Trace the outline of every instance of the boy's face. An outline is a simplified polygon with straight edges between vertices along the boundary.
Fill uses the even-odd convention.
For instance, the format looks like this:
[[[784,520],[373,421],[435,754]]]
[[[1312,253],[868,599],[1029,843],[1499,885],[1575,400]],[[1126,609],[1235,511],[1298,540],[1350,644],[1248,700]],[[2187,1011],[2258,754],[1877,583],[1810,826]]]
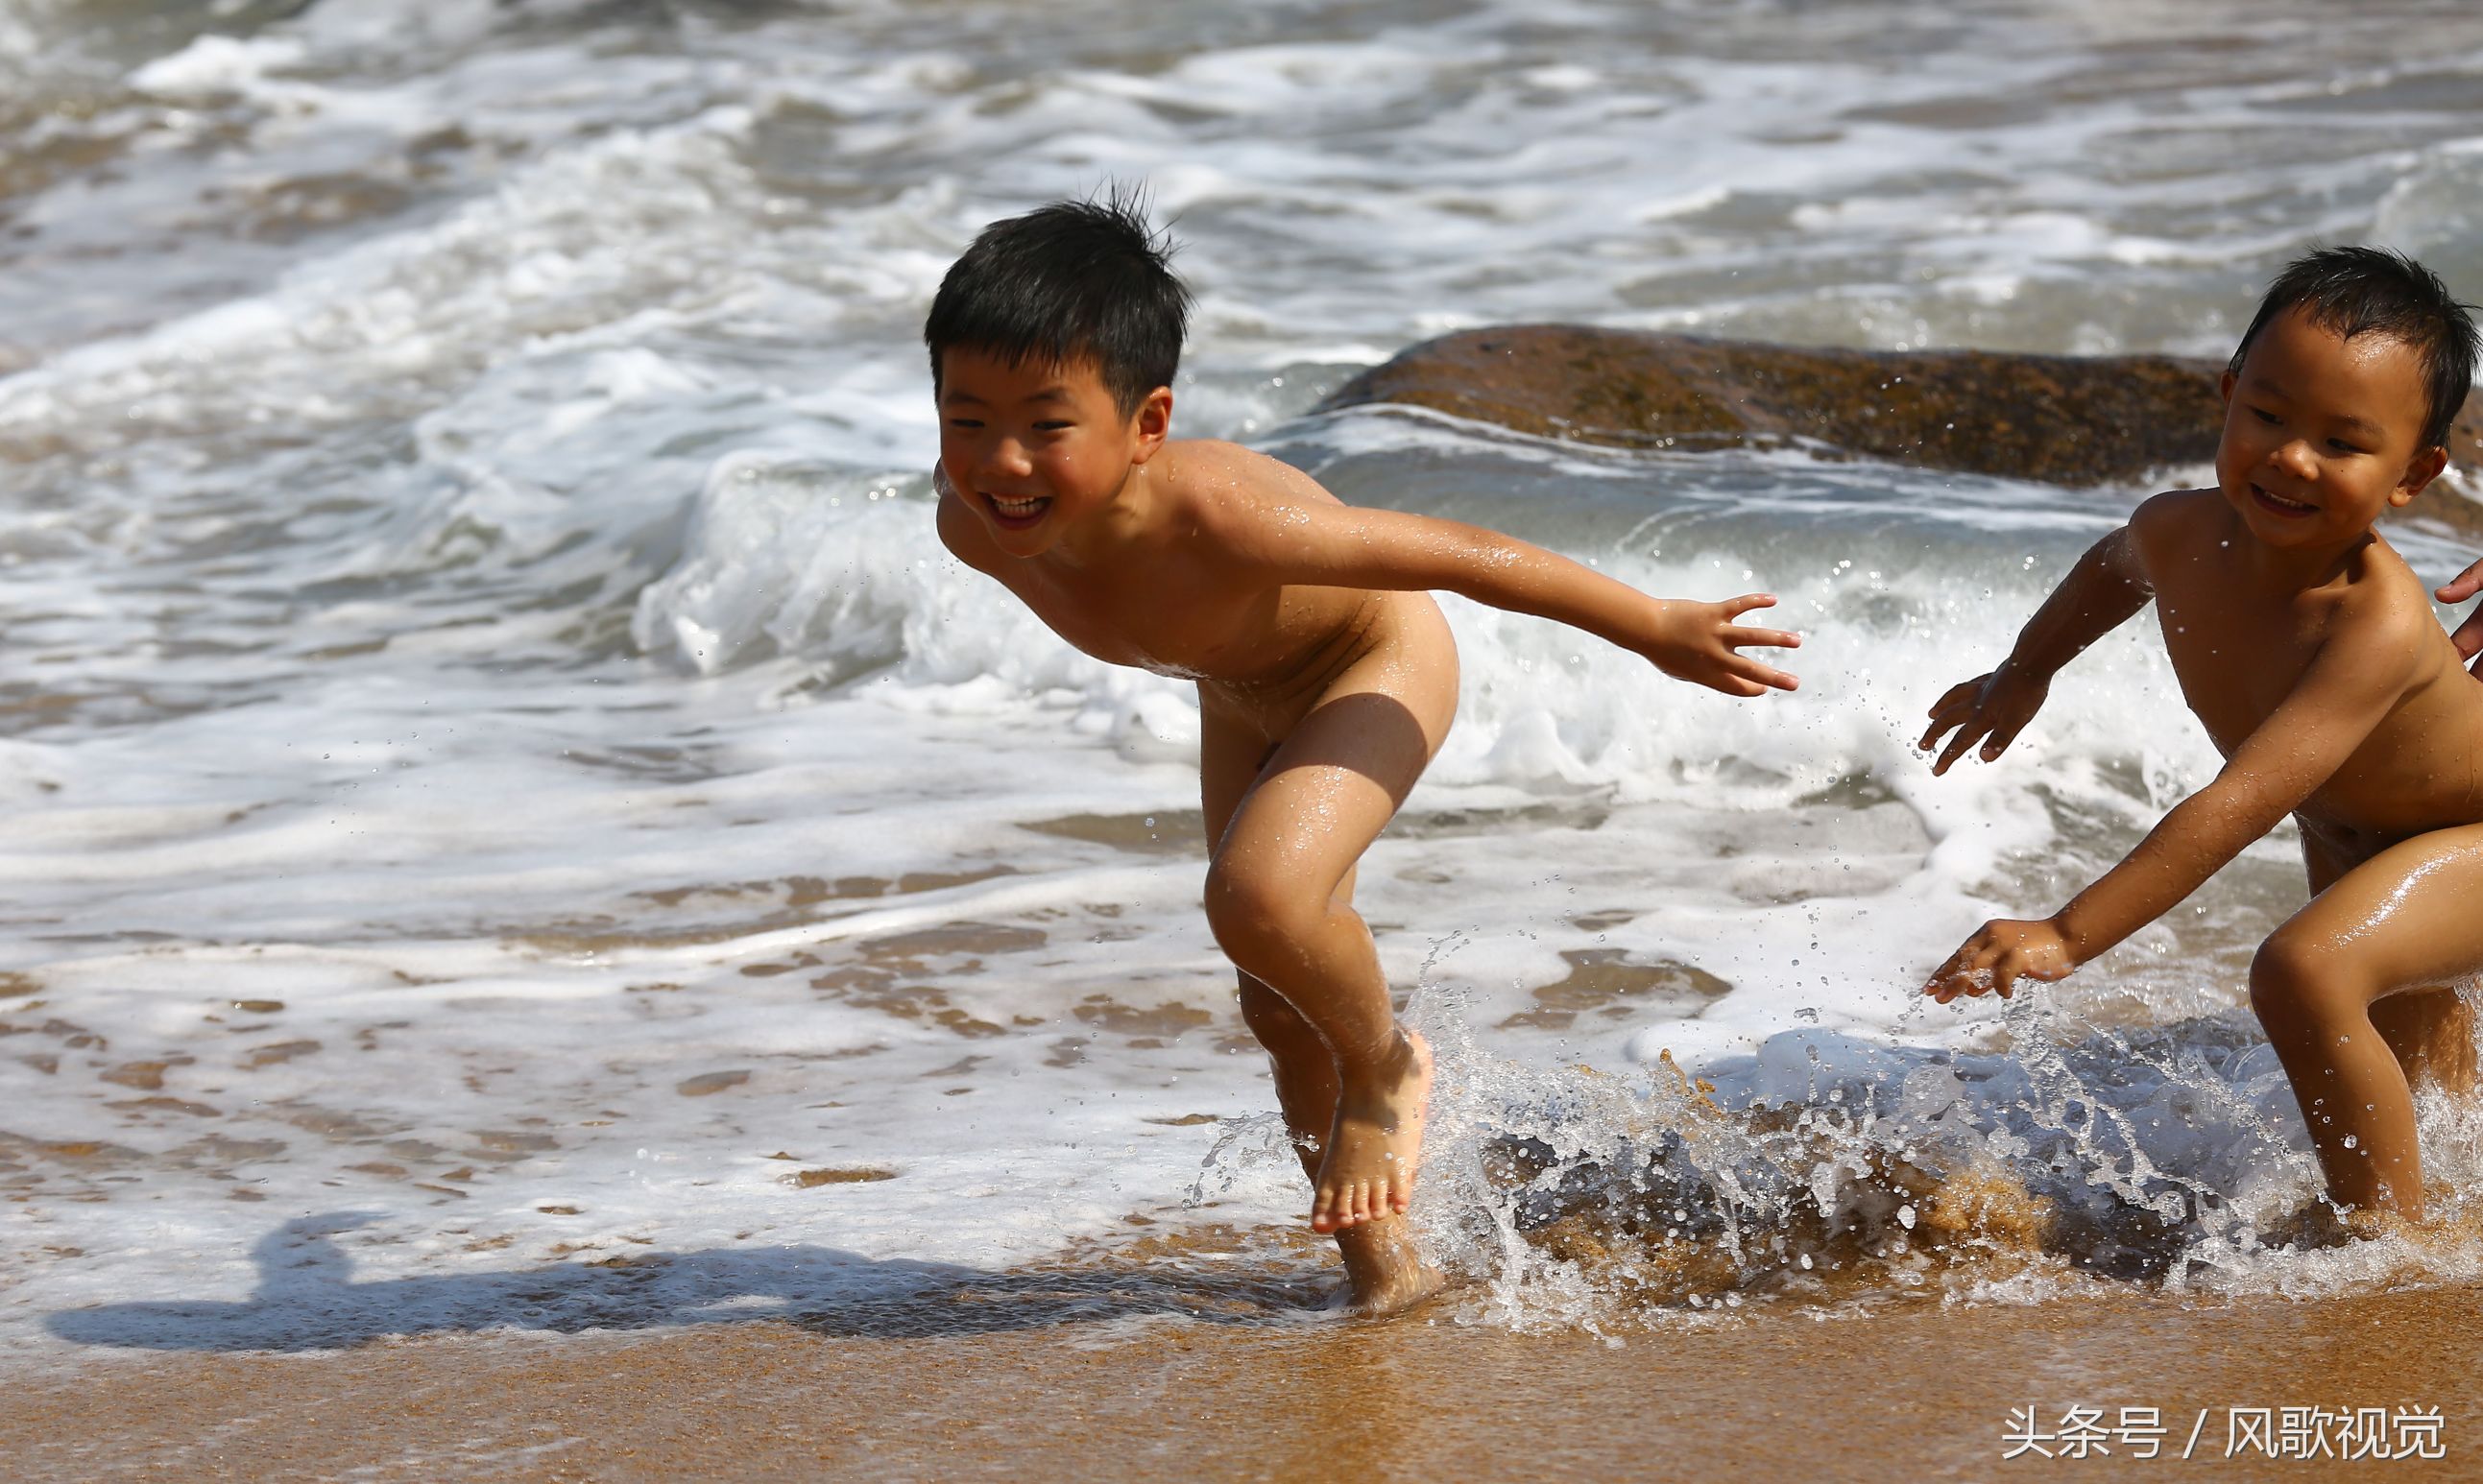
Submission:
[[[2315,324],[2298,307],[2272,319],[2255,339],[2238,373],[2227,372],[2222,384],[2228,411],[2215,463],[2221,490],[2258,540],[2281,548],[2309,548],[2347,542],[2366,532],[2383,511],[2408,503],[2444,465],[2445,450],[2419,446],[2428,397],[2417,357],[2403,341],[2374,332],[2347,339]]]
[[[1148,462],[1165,438],[1171,403],[1169,388],[1157,387],[1132,415],[1124,416],[1092,360],[1049,365],[1028,361],[1014,366],[985,352],[950,348],[942,356],[942,466],[962,499],[982,520],[1000,548],[1021,558],[1040,555],[1114,502],[1135,467]]]

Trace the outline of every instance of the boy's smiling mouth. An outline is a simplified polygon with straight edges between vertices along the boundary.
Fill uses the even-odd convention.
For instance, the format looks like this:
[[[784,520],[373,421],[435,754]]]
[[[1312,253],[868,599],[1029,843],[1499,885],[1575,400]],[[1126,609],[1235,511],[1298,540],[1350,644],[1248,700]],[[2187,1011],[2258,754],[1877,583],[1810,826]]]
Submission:
[[[2318,507],[2312,504],[2289,499],[2276,494],[2255,482],[2249,487],[2255,501],[2263,509],[2283,517],[2296,518],[2316,513]]]
[[[1016,530],[1028,528],[1039,522],[1051,503],[1050,496],[1032,495],[1005,495],[985,490],[984,496],[998,522],[1005,529]]]

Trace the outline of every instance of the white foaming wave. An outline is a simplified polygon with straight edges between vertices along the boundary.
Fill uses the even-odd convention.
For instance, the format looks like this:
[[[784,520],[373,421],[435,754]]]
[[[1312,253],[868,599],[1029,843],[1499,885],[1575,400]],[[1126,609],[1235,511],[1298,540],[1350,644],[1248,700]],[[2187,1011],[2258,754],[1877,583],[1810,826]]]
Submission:
[[[198,38],[181,50],[149,63],[132,71],[127,80],[130,88],[172,97],[190,97],[204,93],[263,90],[269,70],[296,66],[307,56],[307,47],[298,39],[276,37],[242,39],[209,34]]]
[[[948,586],[926,574],[926,566],[943,556],[927,528],[931,513],[921,501],[899,498],[887,480],[826,470],[766,449],[743,449],[718,460],[707,475],[679,564],[638,595],[632,632],[642,651],[675,655],[701,673],[716,674],[734,664],[813,645],[831,672],[855,673],[891,663],[906,653],[902,636],[914,613],[940,610]]]
[[[2425,152],[2421,165],[2391,188],[2379,205],[2371,234],[2375,240],[2414,255],[2456,287],[2483,282],[2483,208],[2476,204],[2483,197],[2483,136],[2443,142]]]
[[[1068,709],[1073,729],[1120,744],[1188,746],[1198,736],[1194,693],[1187,683],[1096,661],[1047,631],[997,584],[963,567],[940,545],[924,476],[873,476],[820,466],[761,448],[719,459],[702,491],[680,562],[639,595],[631,630],[640,648],[711,675],[779,654],[797,655],[814,670],[813,683],[835,683],[878,671],[871,697],[901,708],[965,714]]]
[[[120,440],[130,432],[178,432],[281,409],[296,421],[320,422],[403,404],[406,381],[432,382],[469,368],[528,333],[548,338],[594,328],[612,312],[593,300],[677,283],[693,266],[678,260],[642,262],[622,227],[678,224],[709,215],[738,172],[722,138],[747,126],[747,118],[726,112],[666,133],[623,136],[557,157],[431,227],[383,238],[297,269],[270,295],[229,303],[132,337],[91,343],[0,382],[0,430]]]
[[[1751,651],[1803,676],[1800,694],[1743,701],[1668,678],[1643,660],[1565,627],[1443,596],[1466,674],[1460,719],[1430,776],[1456,786],[1500,784],[1554,793],[1598,790],[1627,802],[1730,797],[1754,807],[1786,803],[1851,775],[1875,778],[1911,797],[1920,764],[1910,749],[1932,699],[2000,657],[2019,617],[2040,601],[2051,572],[2032,557],[2008,580],[1917,570],[1914,555],[1891,548],[1884,573],[1866,545],[1821,576],[1765,573],[1731,548],[1700,549],[1695,537],[1669,536],[1668,555],[1574,549],[1619,580],[1663,596],[1715,599],[1773,585],[1784,601],[1743,622],[1800,630],[1802,649]],[[758,449],[723,458],[711,468],[679,563],[639,595],[632,631],[640,648],[710,674],[775,654],[799,654],[833,683],[881,669],[871,694],[920,704],[1059,706],[1115,720],[1098,729],[1118,740],[1141,704],[1157,724],[1195,703],[1189,685],[1093,661],[1049,633],[996,584],[951,559],[939,544],[922,476],[855,475]],[[2091,652],[2060,684],[2042,722],[2016,744],[2015,760],[2081,792],[2125,797],[2101,780],[2106,769],[2185,785],[2207,776],[2213,753],[2195,736],[2133,735],[2126,719],[2177,694],[2163,658],[2134,631]],[[1998,812],[1971,767],[1919,806],[1932,821]],[[1961,873],[1986,867],[1998,839],[1958,860]],[[1196,734],[1192,722],[1153,727],[1166,741]],[[2037,530],[2060,517],[2027,513]]]

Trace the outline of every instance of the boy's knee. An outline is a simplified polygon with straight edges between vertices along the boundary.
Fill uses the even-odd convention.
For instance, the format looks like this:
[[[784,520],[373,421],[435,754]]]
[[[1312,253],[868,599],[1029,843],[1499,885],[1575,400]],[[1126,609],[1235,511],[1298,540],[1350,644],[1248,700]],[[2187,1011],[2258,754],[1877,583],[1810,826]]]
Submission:
[[[1280,967],[1290,956],[1286,946],[1300,942],[1317,925],[1300,890],[1265,872],[1229,868],[1221,861],[1210,866],[1203,898],[1207,919],[1218,945],[1239,967],[1263,979],[1269,977],[1264,965]]]
[[[2358,994],[2350,971],[2332,951],[2307,936],[2281,931],[2263,942],[2253,959],[2249,983],[2252,1008],[2263,1025],[2271,1027],[2323,1021],[2347,1017],[2360,1019],[2364,1012],[2364,997]]]
[[[1241,1013],[1245,1024],[1262,1045],[1268,1046],[1312,1032],[1297,1011],[1278,994],[1256,977],[1245,972],[1240,975],[1239,999]]]

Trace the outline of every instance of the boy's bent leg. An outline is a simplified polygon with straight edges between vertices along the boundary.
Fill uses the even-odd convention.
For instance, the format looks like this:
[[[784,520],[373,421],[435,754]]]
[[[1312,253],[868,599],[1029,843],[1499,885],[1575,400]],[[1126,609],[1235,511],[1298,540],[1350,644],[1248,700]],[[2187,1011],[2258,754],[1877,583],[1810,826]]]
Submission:
[[[1252,1034],[1269,1053],[1280,1107],[1307,1177],[1315,1186],[1336,1113],[1338,1090],[1336,1059],[1312,1024],[1265,983],[1245,971],[1237,973],[1241,1010]],[[1374,1315],[1399,1312],[1437,1290],[1442,1283],[1399,1223],[1365,1223],[1334,1232],[1356,1309]],[[1202,703],[1202,808],[1210,850],[1216,848],[1241,802],[1272,752],[1257,732],[1220,716]],[[1350,903],[1353,873],[1348,872],[1337,894]]]
[[[1237,973],[1240,1007],[1248,1029],[1269,1054],[1280,1105],[1306,1174],[1315,1180],[1320,1154],[1333,1119],[1336,1094],[1335,1060],[1314,1027],[1268,985],[1244,969]],[[1237,810],[1275,751],[1258,731],[1220,713],[1201,696],[1201,810],[1211,859],[1218,848]]]
[[[2424,1204],[2408,1065],[2454,1075],[2458,1068],[2440,1064],[2470,1031],[2462,1005],[2443,987],[2483,968],[2483,922],[2471,906],[2483,885],[2483,826],[2465,826],[2406,840],[2344,871],[2263,944],[2252,967],[2252,1003],[2285,1067],[2335,1200],[2349,1206],[2389,1208],[2418,1218]]]
[[[1442,624],[1436,658],[1392,643],[1348,669],[1291,730],[1237,810],[1215,852],[1206,890],[1210,923],[1236,967],[1269,987],[1317,1032],[1335,1059],[1336,1107],[1315,1181],[1313,1227],[1326,1232],[1404,1210],[1410,1198],[1430,1070],[1428,1048],[1400,1029],[1371,935],[1343,893],[1360,856],[1398,807],[1445,734],[1455,706],[1455,661]]]
[[[2370,1008],[2374,1027],[2393,1051],[2411,1081],[2428,1079],[2449,1094],[2466,1095],[2476,1091],[2476,1051],[2471,1011],[2455,989],[2444,987],[2401,993],[2380,1000]]]

